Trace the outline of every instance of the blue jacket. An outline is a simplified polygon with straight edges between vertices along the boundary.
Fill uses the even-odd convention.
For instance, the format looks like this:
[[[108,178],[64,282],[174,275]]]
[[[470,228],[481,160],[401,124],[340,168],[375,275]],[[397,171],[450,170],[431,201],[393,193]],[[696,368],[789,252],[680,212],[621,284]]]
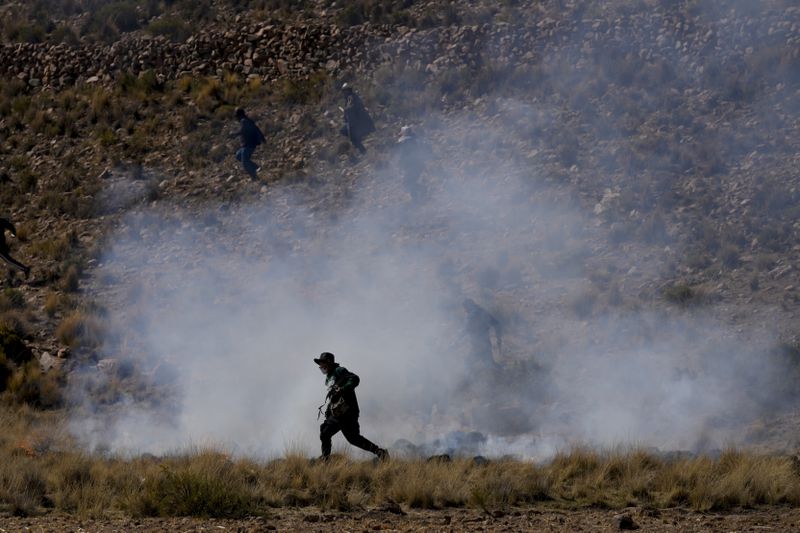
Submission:
[[[241,141],[241,146],[244,148],[253,148],[265,142],[266,140],[263,134],[253,120],[246,116],[240,119],[240,129],[239,134]]]

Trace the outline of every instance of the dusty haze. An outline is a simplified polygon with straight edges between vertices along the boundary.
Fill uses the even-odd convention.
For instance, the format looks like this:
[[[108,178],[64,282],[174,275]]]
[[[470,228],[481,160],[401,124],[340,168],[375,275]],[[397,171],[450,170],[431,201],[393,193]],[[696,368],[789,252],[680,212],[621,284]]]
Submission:
[[[341,196],[335,183],[302,194],[289,187],[272,189],[264,201],[234,206],[208,205],[204,211],[153,208],[131,214],[114,237],[112,250],[102,261],[101,274],[116,280],[126,303],[113,317],[120,343],[107,355],[133,358],[140,373],[153,380],[165,366],[175,369],[175,402],[153,408],[131,400],[123,408],[97,409],[73,423],[88,445],[132,453],[163,453],[190,445],[213,445],[256,456],[274,456],[296,448],[313,455],[318,449],[316,410],[324,396],[323,378],[311,359],[323,351],[334,351],[339,362],[362,377],[358,390],[364,435],[386,446],[402,439],[421,446],[420,453],[450,451],[541,458],[572,445],[639,445],[670,449],[706,450],[742,442],[744,425],[781,401],[771,388],[782,368],[770,358],[770,335],[735,332],[713,319],[713,309],[662,311],[607,307],[576,316],[574,300],[587,290],[585,264],[610,246],[588,216],[552,194],[530,170],[492,160],[490,134],[486,145],[463,157],[483,164],[428,169],[429,200],[415,206],[403,189],[395,165],[361,178],[351,196]],[[471,296],[505,323],[504,373],[492,376],[469,367],[462,298]],[[612,255],[614,269],[653,269],[653,261]],[[459,131],[481,127],[458,122]]]
[[[338,361],[362,378],[358,390],[364,435],[385,446],[404,439],[431,453],[458,449],[495,456],[510,453],[537,459],[577,444],[597,446],[634,445],[701,451],[748,443],[748,425],[786,402],[785,366],[773,349],[777,336],[763,323],[735,330],[717,318],[733,311],[715,309],[713,302],[688,310],[655,303],[650,307],[612,302],[613,288],[597,296],[593,274],[624,272],[630,284],[659,284],[661,267],[686,256],[679,234],[643,243],[626,234],[624,250],[609,234],[615,223],[634,231],[643,221],[606,209],[622,191],[610,188],[591,212],[540,171],[529,154],[520,154],[509,133],[525,121],[541,126],[557,122],[570,104],[588,116],[595,108],[569,100],[604,68],[602,53],[575,61],[584,37],[577,34],[548,65],[564,65],[545,72],[556,96],[549,102],[521,102],[495,95],[481,95],[499,110],[492,125],[474,117],[429,119],[420,132],[437,162],[423,174],[430,197],[418,206],[409,201],[395,161],[380,170],[360,171],[357,181],[328,179],[316,188],[271,183],[267,197],[233,206],[151,207],[128,215],[98,273],[119,281],[118,289],[104,293],[112,300],[116,327],[107,356],[133,358],[141,375],[157,381],[157,368],[175,368],[174,402],[154,407],[133,400],[109,410],[85,403],[88,413],[73,424],[90,447],[102,446],[117,451],[162,453],[192,444],[211,444],[258,456],[274,456],[298,448],[311,455],[318,452],[316,409],[324,397],[323,378],[311,360],[322,351],[335,352]],[[504,373],[489,377],[470,368],[464,356],[468,346],[460,302],[471,297],[505,323]],[[748,45],[714,13],[698,10],[693,24],[706,25],[717,34],[704,59],[726,61]],[[649,113],[681,108],[681,99],[660,101],[643,94],[639,105],[631,101],[630,115],[644,122]],[[729,146],[712,132],[701,132],[711,152],[724,149],[731,167],[753,149],[751,145]],[[621,122],[598,114],[588,121],[595,140],[622,137]],[[675,56],[660,58],[675,70],[697,72],[696,91],[706,83],[704,71],[683,61],[679,37],[664,35],[675,42]],[[668,172],[673,164],[654,148],[643,165],[648,172]],[[540,147],[580,141],[576,136],[524,139]],[[665,132],[693,142],[678,121],[664,124]],[[749,124],[751,144],[776,116],[770,113],[762,126]],[[634,29],[620,27],[620,54]],[[757,92],[746,105],[770,110]],[[74,398],[87,402],[77,386]]]

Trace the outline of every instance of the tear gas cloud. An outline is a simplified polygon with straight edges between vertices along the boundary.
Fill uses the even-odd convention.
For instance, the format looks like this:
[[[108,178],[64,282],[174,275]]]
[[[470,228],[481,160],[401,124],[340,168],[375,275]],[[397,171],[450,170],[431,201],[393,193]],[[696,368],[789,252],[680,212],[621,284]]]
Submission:
[[[267,200],[236,206],[207,206],[206,211],[152,209],[129,216],[101,267],[130,293],[118,315],[119,337],[130,339],[141,369],[175,368],[177,398],[157,407],[135,402],[74,421],[74,430],[92,446],[102,445],[117,451],[162,453],[192,444],[218,445],[245,454],[273,456],[295,448],[313,454],[318,445],[316,411],[324,396],[323,380],[311,359],[323,351],[333,351],[340,362],[363,378],[358,390],[364,435],[386,446],[403,439],[434,453],[459,448],[489,455],[510,453],[539,458],[572,444],[608,445],[630,443],[670,449],[729,445],[742,424],[775,399],[763,397],[772,380],[764,353],[737,342],[734,333],[712,320],[652,313],[614,312],[581,320],[565,309],[564,299],[582,287],[581,275],[554,270],[552,255],[570,257],[572,248],[605,247],[582,213],[566,203],[559,203],[499,165],[496,174],[476,174],[473,165],[439,169],[427,203],[412,206],[391,170],[361,179],[361,188],[349,202],[334,194],[337,185],[329,183],[302,200],[289,188],[272,190]],[[506,322],[503,372],[492,376],[472,367],[461,300],[471,296]],[[479,275],[485,267],[497,268],[500,278],[489,290],[480,284]],[[617,269],[634,267],[636,258],[621,257]]]
[[[205,208],[155,207],[128,214],[99,270],[120,283],[114,290],[103,291],[116,315],[114,337],[131,340],[109,348],[108,356],[134,357],[141,372],[157,381],[160,368],[174,368],[173,398],[160,404],[130,400],[114,409],[100,409],[75,386],[75,396],[89,408],[72,426],[89,446],[136,453],[162,453],[194,444],[220,445],[242,454],[273,456],[298,448],[313,455],[318,448],[316,411],[324,396],[323,381],[311,358],[330,350],[344,366],[362,377],[358,392],[363,435],[384,446],[406,439],[432,454],[455,449],[495,456],[509,453],[536,459],[576,444],[603,446],[626,444],[701,451],[746,442],[746,424],[784,403],[784,366],[770,351],[777,336],[763,326],[742,332],[714,317],[713,308],[688,311],[605,309],[581,317],[569,305],[587,291],[587,272],[596,262],[615,272],[637,272],[640,281],[656,280],[665,257],[664,247],[640,242],[641,254],[624,252],[610,243],[607,228],[550,183],[532,161],[508,156],[507,130],[522,120],[558,122],[561,103],[521,102],[485,95],[499,108],[500,123],[442,117],[429,131],[442,166],[426,169],[427,201],[410,203],[396,164],[358,177],[355,185],[328,180],[313,190],[291,185],[272,185],[268,195],[239,205],[208,204]],[[470,296],[504,323],[503,371],[491,376],[476,369],[466,355],[470,349],[461,302]],[[566,92],[594,77],[591,64],[570,71],[571,79],[549,81]],[[593,127],[607,138],[620,137],[619,125],[595,115]],[[564,44],[564,61],[570,64],[578,45]]]

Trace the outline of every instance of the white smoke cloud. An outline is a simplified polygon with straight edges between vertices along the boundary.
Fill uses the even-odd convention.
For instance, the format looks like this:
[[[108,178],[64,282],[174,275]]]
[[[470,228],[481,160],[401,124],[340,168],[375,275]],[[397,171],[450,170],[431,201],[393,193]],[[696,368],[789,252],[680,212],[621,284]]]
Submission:
[[[431,183],[429,201],[415,207],[398,184],[395,169],[362,178],[362,190],[346,205],[327,192],[337,186],[328,183],[306,207],[287,189],[274,189],[266,201],[225,207],[150,209],[127,218],[102,266],[126,287],[143,287],[141,297],[108,302],[120,318],[118,335],[132,341],[111,356],[136,356],[144,373],[166,363],[177,369],[176,402],[152,407],[132,401],[76,420],[73,427],[90,445],[136,453],[163,453],[195,444],[212,444],[255,456],[275,456],[292,447],[313,455],[318,447],[316,409],[324,396],[323,379],[311,359],[323,351],[333,351],[342,364],[360,376],[361,427],[365,436],[385,446],[403,438],[421,446],[419,452],[465,451],[495,456],[509,453],[538,458],[573,444],[610,445],[632,443],[668,449],[702,449],[731,443],[742,419],[756,415],[762,399],[753,397],[754,375],[765,375],[758,350],[730,341],[735,335],[712,318],[610,310],[579,319],[568,308],[569,295],[585,289],[586,254],[605,253],[591,220],[563,201],[554,201],[534,177],[513,166],[479,163],[490,152],[485,148],[450,168],[429,168],[424,178]],[[472,296],[506,322],[505,371],[493,377],[470,366],[461,299]],[[485,268],[495,268],[500,280],[483,287],[478,279]],[[578,265],[552,266],[552,255],[577,258]],[[636,259],[620,256],[623,269]]]
[[[596,290],[595,270],[625,274],[624,295],[636,294],[635,285],[659,285],[659,272],[667,259],[683,253],[679,234],[671,245],[640,243],[627,235],[624,247],[608,241],[613,222],[579,208],[571,189],[538,166],[563,139],[529,138],[561,121],[566,101],[604,68],[584,58],[576,65],[573,55],[583,47],[582,35],[547,60],[565,68],[549,70],[553,92],[563,94],[549,102],[526,102],[483,96],[497,111],[491,120],[439,118],[422,135],[437,157],[422,175],[430,198],[413,206],[396,168],[358,173],[353,197],[341,193],[343,185],[328,177],[311,193],[276,184],[265,198],[240,205],[151,208],[127,217],[101,267],[127,287],[104,292],[128,347],[112,347],[107,356],[136,356],[146,376],[170,364],[177,373],[175,403],[154,406],[130,400],[112,409],[99,409],[86,397],[87,415],[73,422],[89,446],[107,446],[117,451],[162,453],[192,444],[211,443],[251,455],[272,456],[291,448],[314,454],[318,448],[316,409],[324,396],[323,379],[310,359],[331,350],[342,364],[360,376],[361,427],[365,436],[384,446],[405,438],[420,453],[462,452],[539,458],[576,444],[603,446],[628,444],[700,451],[747,442],[746,425],[783,401],[783,364],[770,353],[776,339],[768,326],[740,328],[725,323],[732,310],[708,306],[687,310],[603,305],[602,293],[591,310],[577,314],[570,302]],[[495,377],[478,372],[465,357],[470,348],[460,301],[471,296],[504,322],[504,371]],[[669,113],[673,104],[645,94],[629,102],[624,91],[598,90],[608,108],[618,99],[643,121],[651,111]],[[620,121],[598,113],[593,101],[580,108],[598,145],[623,138]],[[613,152],[608,176],[597,170],[598,190],[631,180]],[[657,49],[672,69],[684,68],[677,36],[666,36]],[[662,172],[670,170],[654,151],[644,168]],[[642,220],[621,218],[627,227]],[[713,25],[724,36],[731,27]]]

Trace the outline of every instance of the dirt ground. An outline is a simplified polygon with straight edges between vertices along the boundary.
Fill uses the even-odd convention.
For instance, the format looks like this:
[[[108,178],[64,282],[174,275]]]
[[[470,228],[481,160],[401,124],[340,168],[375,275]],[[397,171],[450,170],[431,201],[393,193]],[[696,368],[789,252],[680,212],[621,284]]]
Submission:
[[[779,532],[800,531],[800,509],[793,508],[772,507],[760,509],[720,513],[698,513],[681,509],[657,510],[634,508],[619,510],[600,510],[592,509],[569,511],[528,508],[491,512],[468,510],[413,511],[404,514],[378,509],[348,513],[324,512],[310,508],[278,511],[269,516],[236,520],[223,520],[191,518],[82,520],[71,516],[54,514],[38,517],[0,517],[0,533],[28,531],[38,533],[71,531],[85,533],[138,532],[207,532],[230,531],[236,532],[293,531],[315,532],[426,531],[456,532],[467,531],[543,531],[580,532],[615,531],[634,528],[646,532],[750,532],[773,531]]]

